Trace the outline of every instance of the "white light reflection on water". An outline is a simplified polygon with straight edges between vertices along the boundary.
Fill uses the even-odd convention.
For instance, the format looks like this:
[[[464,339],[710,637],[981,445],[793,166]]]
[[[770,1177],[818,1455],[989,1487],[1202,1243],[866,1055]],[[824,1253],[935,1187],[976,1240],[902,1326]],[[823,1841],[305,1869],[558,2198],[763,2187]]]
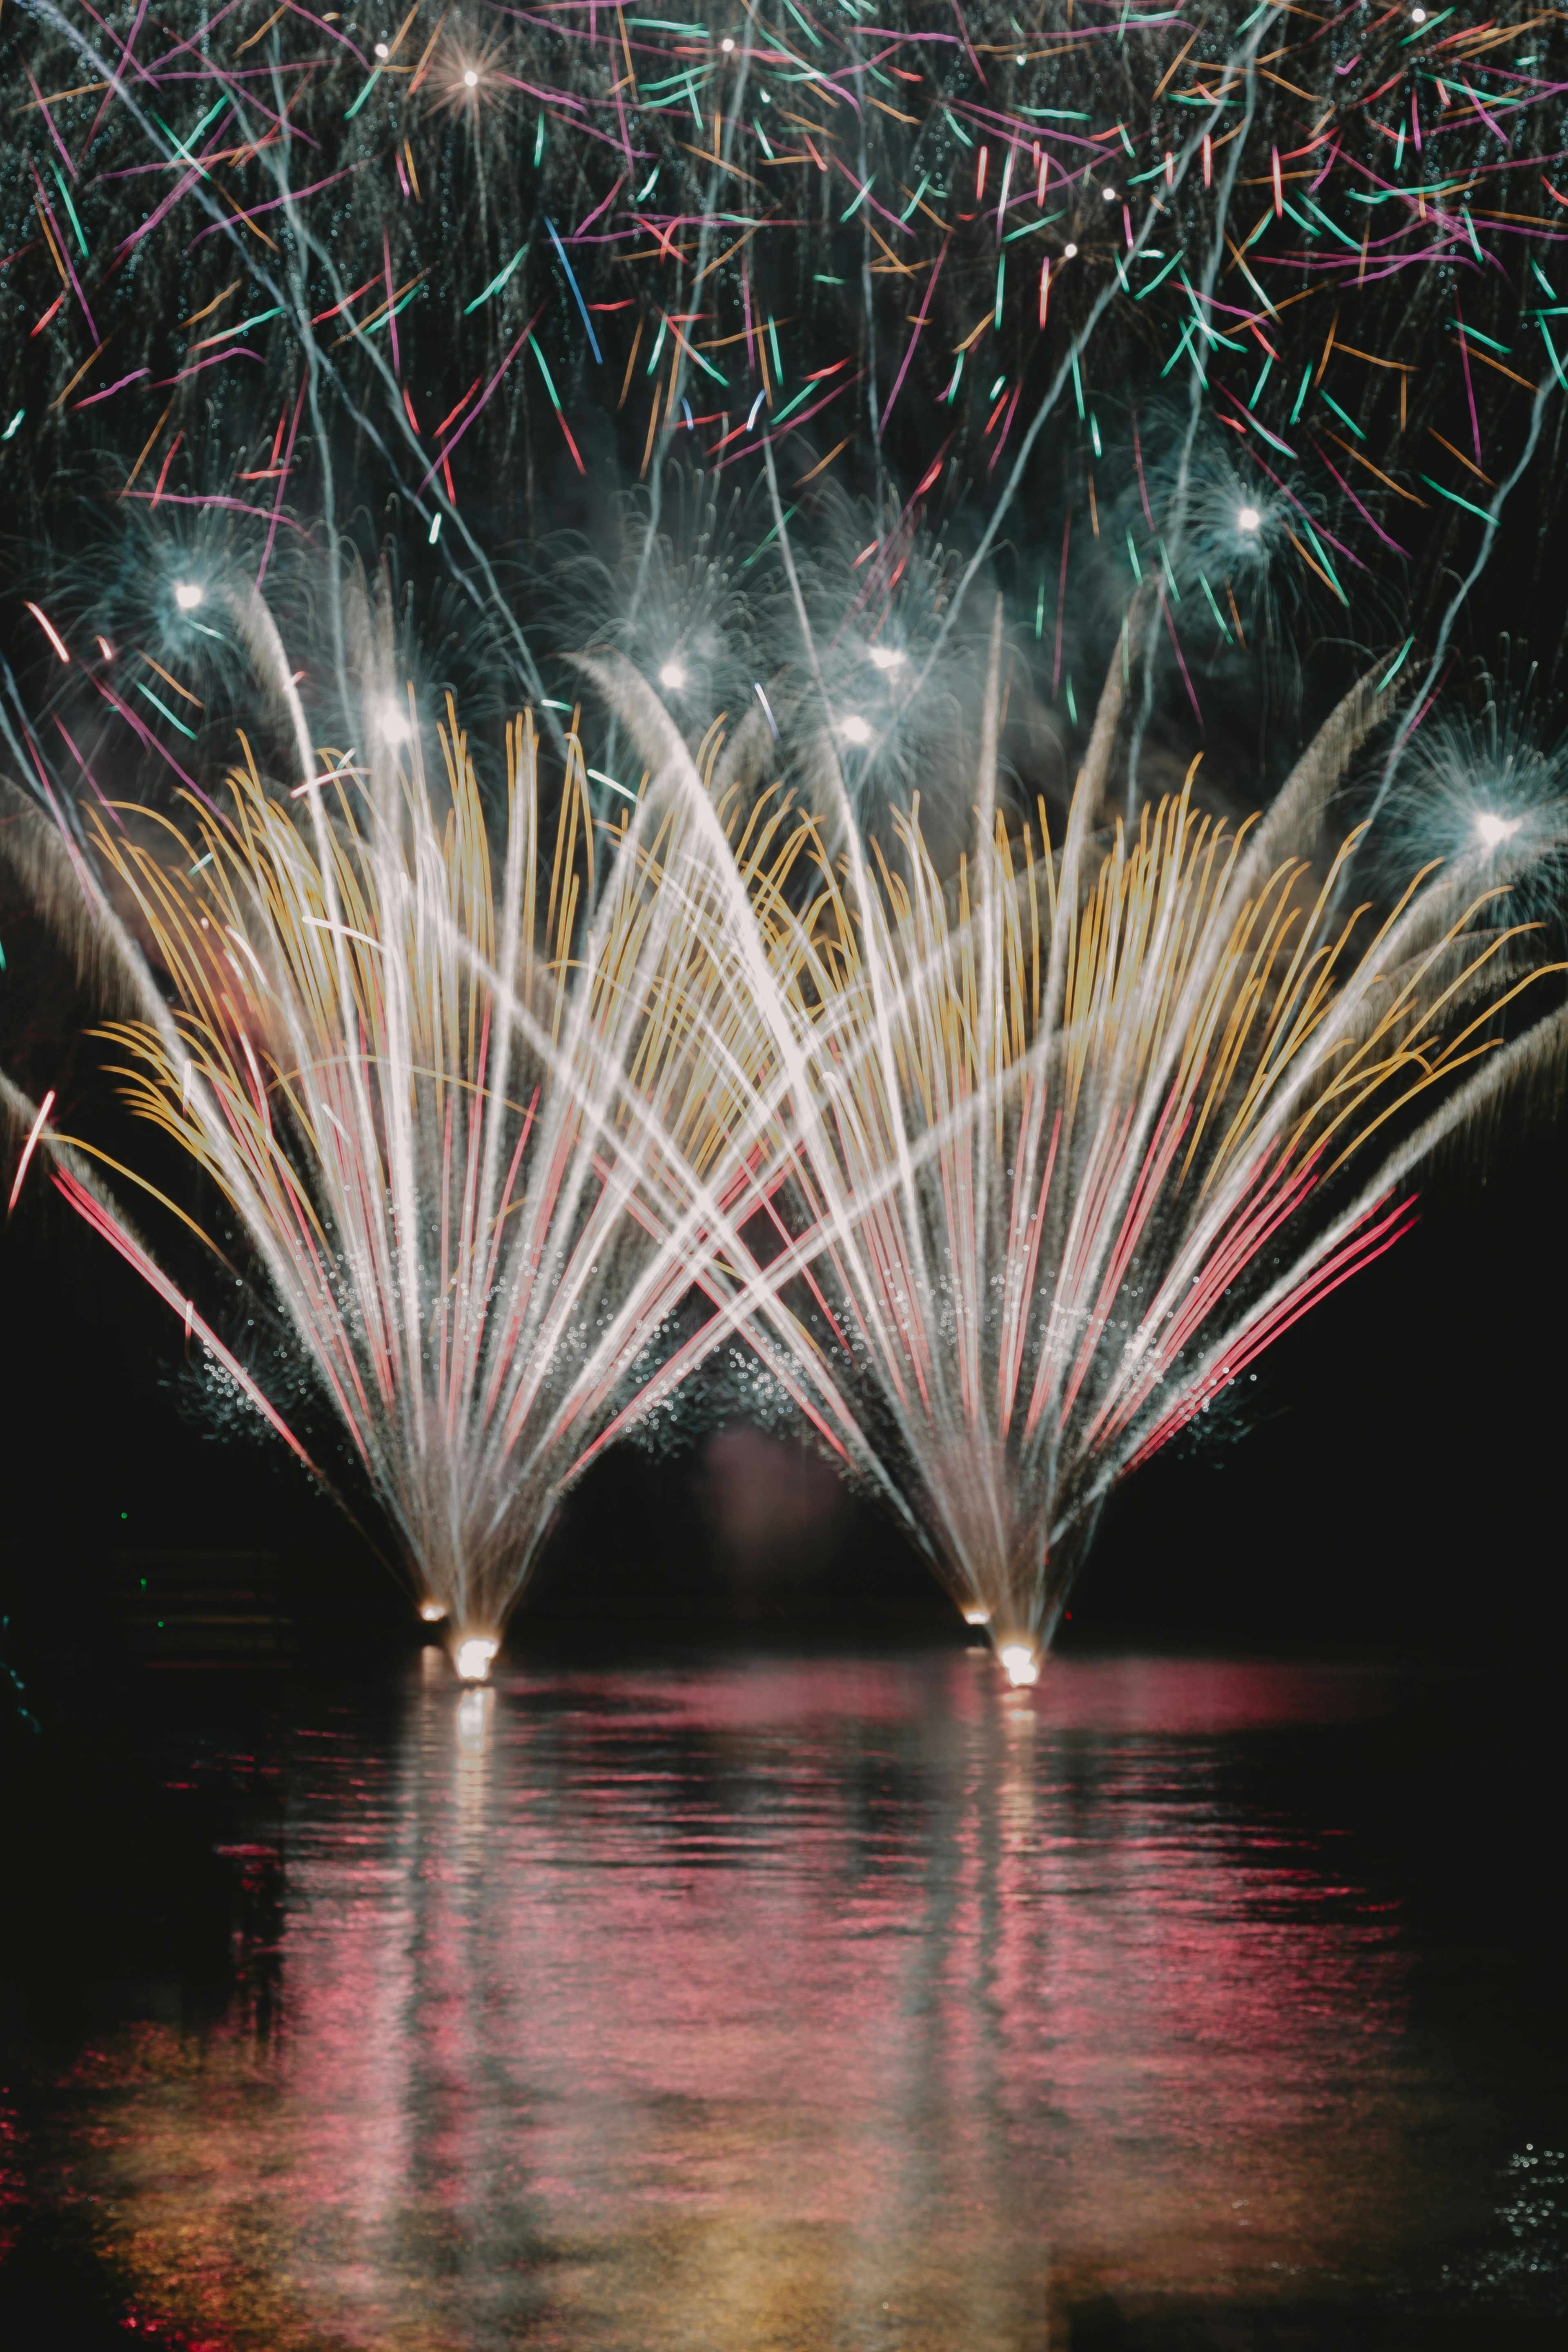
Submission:
[[[913,2352],[1063,2346],[1071,2311],[1108,2295],[1130,2310],[1192,2297],[1258,2303],[1432,2274],[1473,2193],[1435,2174],[1427,2141],[1453,2098],[1408,2053],[1406,1948],[1398,1917],[1334,1874],[1331,1845],[1237,1793],[1237,1742],[1256,1732],[1348,1719],[1381,1704],[1374,1676],[1289,1667],[1054,1660],[1036,1690],[1000,1691],[987,1653],[878,1662],[758,1658],[662,1670],[521,1674],[459,1694],[445,1675],[415,1675],[398,1729],[299,1738],[282,1855],[279,2028],[262,2042],[238,2012],[205,2038],[155,2027],[98,2053],[79,2191],[92,2196],[141,2306],[236,2349],[368,2346],[379,2352],[465,2352],[505,2345],[758,2352],[898,2344]]]

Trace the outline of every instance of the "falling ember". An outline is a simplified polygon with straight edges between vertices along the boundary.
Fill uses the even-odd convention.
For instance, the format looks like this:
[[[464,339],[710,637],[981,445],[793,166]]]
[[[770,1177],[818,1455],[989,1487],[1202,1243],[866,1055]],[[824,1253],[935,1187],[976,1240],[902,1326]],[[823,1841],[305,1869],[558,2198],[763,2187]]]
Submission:
[[[56,629],[37,604],[28,600],[26,608],[33,615],[45,634],[61,663],[68,665],[70,658],[68,650]]]
[[[55,1089],[50,1089],[44,1097],[27,1137],[18,1162],[8,1202],[8,1214],[14,1210],[19,1198],[27,1169],[56,1099]]]

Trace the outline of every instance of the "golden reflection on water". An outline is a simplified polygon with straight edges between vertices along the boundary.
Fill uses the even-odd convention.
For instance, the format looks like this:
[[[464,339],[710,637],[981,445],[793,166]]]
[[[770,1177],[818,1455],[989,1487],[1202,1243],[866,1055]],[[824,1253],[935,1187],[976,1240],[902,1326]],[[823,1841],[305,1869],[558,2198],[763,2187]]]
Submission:
[[[444,1675],[421,1675],[393,1738],[344,1720],[300,1731],[277,1862],[282,1927],[270,2028],[242,2002],[216,2028],[137,2027],[93,2049],[77,2078],[72,2188],[139,2308],[213,2347],[452,2352],[505,2345],[721,2352],[899,2346],[919,2352],[1064,2346],[1083,2297],[1268,2299],[1385,2278],[1441,2244],[1459,2209],[1431,2174],[1426,2140],[1447,2096],[1406,2055],[1405,1954],[1397,1919],[1333,1876],[1329,1847],[1238,1803],[1223,1769],[1237,1730],[1340,1715],[1376,1701],[1370,1681],[1304,1670],[1134,1662],[1053,1664],[1037,1691],[1005,1693],[981,1655],[880,1663],[757,1660],[665,1673],[517,1675],[460,1695]]]

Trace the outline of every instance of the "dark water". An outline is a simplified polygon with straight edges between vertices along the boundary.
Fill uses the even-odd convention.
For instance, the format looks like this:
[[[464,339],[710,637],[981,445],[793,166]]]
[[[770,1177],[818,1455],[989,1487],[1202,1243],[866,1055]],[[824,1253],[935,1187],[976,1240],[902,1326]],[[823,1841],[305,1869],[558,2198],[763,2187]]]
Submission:
[[[1149,1659],[1056,1660],[1037,1692],[1009,1694],[979,1650],[879,1660],[763,1655],[508,1671],[494,1690],[460,1696],[433,1651],[389,1699],[283,1696],[243,1751],[193,1730],[179,1777],[230,1791],[222,1853],[235,1927],[227,1984],[200,2000],[177,1982],[121,1986],[120,2008],[53,2063],[27,2055],[22,2200],[34,2239],[46,2219],[127,2327],[199,2347],[458,2352],[518,2346],[709,2352],[1196,2345],[1547,2343],[1568,2300],[1555,1807],[1538,1702],[1448,1675]]]

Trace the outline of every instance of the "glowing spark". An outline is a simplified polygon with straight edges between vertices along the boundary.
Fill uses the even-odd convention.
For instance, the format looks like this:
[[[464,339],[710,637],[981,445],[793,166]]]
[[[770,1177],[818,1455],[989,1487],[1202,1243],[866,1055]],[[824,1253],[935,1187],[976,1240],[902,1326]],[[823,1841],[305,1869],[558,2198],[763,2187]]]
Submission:
[[[1475,821],[1475,829],[1482,843],[1489,847],[1494,847],[1511,838],[1521,830],[1523,821],[1521,817],[1505,818],[1489,811],[1478,815]]]
[[[1022,1643],[1009,1643],[1003,1646],[999,1654],[1000,1662],[1011,1685],[1016,1687],[1033,1685],[1037,1681],[1039,1671],[1038,1660],[1031,1648]]]
[[[386,60],[390,54],[389,46],[384,41],[378,41],[374,46],[374,53],[379,60]]]
[[[62,664],[68,664],[70,658],[68,648],[52,625],[36,604],[27,600],[26,608],[33,615],[46,635]]]
[[[182,581],[175,583],[174,592],[175,604],[182,612],[191,612],[200,607],[204,602],[205,594],[204,589],[199,584]]]
[[[882,672],[891,672],[903,666],[906,656],[901,649],[880,646],[873,646],[869,651],[869,658],[874,667]]]
[[[464,71],[463,79],[465,87],[470,89],[477,88],[479,79],[479,76],[475,70],[470,68]]]
[[[419,1613],[422,1621],[427,1623],[437,1623],[444,1621],[447,1613],[445,1604],[437,1601],[424,1601],[420,1606]]]
[[[857,746],[868,744],[871,739],[871,730],[867,720],[858,714],[851,714],[841,719],[839,730],[847,741]]]
[[[726,37],[721,42],[721,52],[727,55],[733,53],[735,44],[732,38]]]
[[[686,683],[686,672],[678,661],[671,660],[665,663],[660,668],[658,675],[660,684],[668,690],[677,692],[683,688]]]
[[[480,1683],[488,1678],[491,1664],[499,1649],[499,1643],[495,1638],[476,1636],[466,1639],[458,1645],[455,1656],[456,1670],[464,1682]]]
[[[1063,258],[1069,259],[1076,257],[1079,251],[1076,242],[1068,242],[1063,248]]]
[[[1236,519],[1237,529],[1246,533],[1255,533],[1260,527],[1261,516],[1258,508],[1247,504],[1238,509]]]
[[[28,1165],[56,1098],[55,1091],[51,1089],[46,1094],[21,1155],[9,1197],[7,1213],[14,1211],[21,1191]]]
[[[297,799],[326,783],[342,776],[361,774],[364,772],[352,768],[350,764],[355,756],[352,747],[334,766],[326,770],[321,775],[308,779],[291,790],[290,798]]]
[[[963,1612],[963,1621],[968,1626],[980,1627],[989,1624],[991,1612],[988,1608],[982,1605],[966,1606]]]

